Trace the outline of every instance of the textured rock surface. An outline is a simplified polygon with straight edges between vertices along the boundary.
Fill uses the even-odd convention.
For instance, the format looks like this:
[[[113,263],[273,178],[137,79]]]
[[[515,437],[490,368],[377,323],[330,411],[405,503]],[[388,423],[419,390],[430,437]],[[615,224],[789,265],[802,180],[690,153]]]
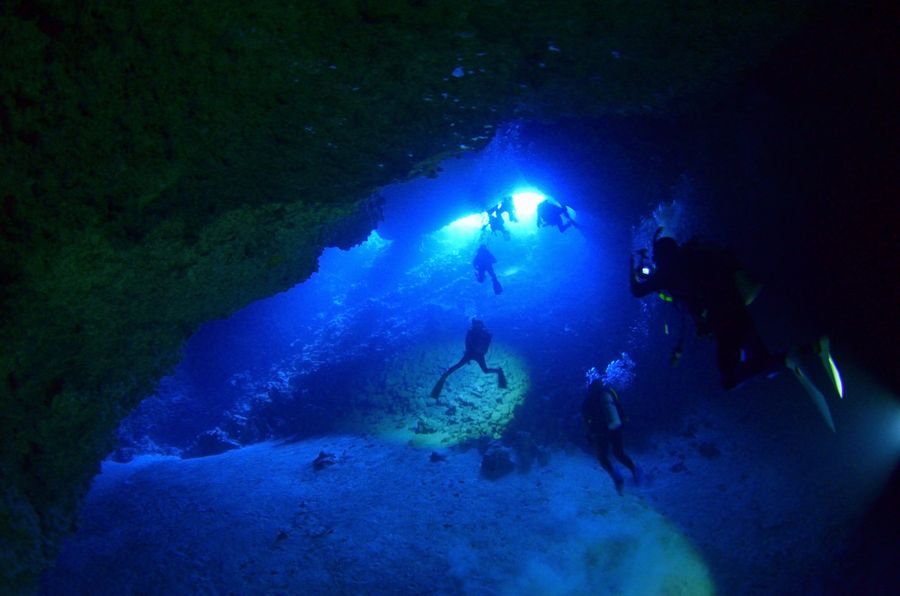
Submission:
[[[706,2],[660,10],[656,3],[528,2],[245,3],[229,1],[185,3],[164,0],[150,3],[9,2],[0,11],[0,139],[0,318],[0,417],[2,497],[0,508],[2,584],[21,590],[54,553],[57,539],[72,527],[79,500],[107,452],[117,423],[175,363],[181,343],[198,325],[308,278],[324,245],[349,246],[363,239],[377,218],[377,205],[367,200],[382,184],[429,172],[440,158],[486,143],[491,125],[510,117],[666,110],[687,94],[701,94],[767,50],[792,20],[776,3]]]

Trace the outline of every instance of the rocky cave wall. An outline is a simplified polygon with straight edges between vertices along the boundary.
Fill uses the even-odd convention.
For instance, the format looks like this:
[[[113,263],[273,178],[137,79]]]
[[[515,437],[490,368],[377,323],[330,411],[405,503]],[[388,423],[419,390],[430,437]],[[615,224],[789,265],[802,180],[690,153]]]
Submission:
[[[0,129],[2,133],[0,232],[0,541],[3,590],[26,590],[54,554],[57,541],[75,525],[78,504],[111,446],[117,424],[176,363],[182,343],[200,325],[308,278],[324,246],[348,247],[364,239],[379,218],[377,189],[394,181],[431,173],[441,159],[485,145],[496,125],[509,119],[665,111],[710,94],[733,74],[766,54],[802,15],[775,2],[562,2],[447,1],[239,2],[231,0],[142,2],[26,1],[5,2],[0,10]]]

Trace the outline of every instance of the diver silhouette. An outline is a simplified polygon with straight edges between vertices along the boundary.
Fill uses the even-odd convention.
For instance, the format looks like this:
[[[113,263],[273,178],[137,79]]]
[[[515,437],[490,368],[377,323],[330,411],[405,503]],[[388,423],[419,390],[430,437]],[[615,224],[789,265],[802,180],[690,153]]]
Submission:
[[[485,361],[485,357],[491,342],[492,336],[485,327],[483,322],[473,318],[465,339],[465,351],[460,360],[449,368],[443,373],[431,392],[431,397],[438,398],[449,375],[473,360],[478,363],[484,374],[495,373],[498,378],[498,387],[502,389],[507,387],[507,381],[502,368],[488,368]]]
[[[550,199],[545,199],[537,207],[537,227],[552,226],[556,226],[562,234],[570,227],[578,227],[572,218],[567,207]],[[564,217],[567,221],[563,222]]]
[[[517,214],[514,200],[511,195],[507,195],[502,198],[500,203],[499,203],[488,212],[493,213],[502,218],[502,213],[507,213],[509,221],[513,223],[518,222]]]
[[[623,438],[625,424],[627,420],[622,411],[617,392],[612,386],[606,383],[596,367],[593,367],[586,372],[586,394],[582,406],[582,418],[586,426],[588,438],[601,465],[613,480],[617,493],[623,494],[624,480],[609,458],[610,449],[620,462],[628,468],[636,485],[640,482],[640,470],[629,456],[625,453]]]
[[[639,298],[655,292],[691,317],[698,336],[715,338],[717,345],[717,364],[723,389],[730,390],[758,375],[772,376],[786,367],[795,374],[833,431],[834,425],[824,398],[801,368],[799,358],[804,352],[817,354],[822,361],[839,395],[843,394],[840,377],[831,355],[828,339],[824,337],[809,348],[794,348],[785,353],[773,354],[766,347],[756,327],[748,307],[760,292],[761,285],[752,281],[737,258],[724,248],[699,241],[695,238],[680,246],[672,237],[661,236],[662,227],[654,234],[652,262],[648,262],[645,250],[639,251],[641,260],[636,266],[632,255],[630,267],[630,288],[633,295]],[[677,362],[683,341],[682,336],[673,354],[673,363]]]
[[[503,289],[493,269],[493,265],[497,260],[484,244],[481,244],[478,249],[474,258],[472,264],[476,271],[476,278],[479,283],[484,282],[486,274],[490,276],[492,283],[494,293],[498,295],[502,293]]]
[[[492,234],[499,232],[504,237],[505,241],[510,239],[510,233],[507,229],[504,221],[501,215],[495,207],[489,211],[487,211],[488,221],[482,228],[482,232],[487,232],[489,229]]]

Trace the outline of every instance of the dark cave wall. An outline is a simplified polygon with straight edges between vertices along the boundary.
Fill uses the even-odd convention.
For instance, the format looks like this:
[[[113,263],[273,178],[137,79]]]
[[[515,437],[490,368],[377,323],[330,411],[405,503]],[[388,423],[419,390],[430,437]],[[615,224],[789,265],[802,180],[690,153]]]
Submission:
[[[308,278],[324,246],[350,246],[364,238],[378,219],[378,203],[368,199],[384,184],[430,172],[440,158],[485,145],[491,126],[514,117],[660,112],[714,92],[734,72],[758,59],[789,29],[799,15],[777,3],[695,2],[688,8],[651,2],[202,2],[163,2],[7,2],[0,10],[0,148],[0,346],[0,476],[3,480],[0,528],[3,587],[25,590],[75,522],[78,503],[111,446],[117,423],[176,362],[182,342],[201,324]]]

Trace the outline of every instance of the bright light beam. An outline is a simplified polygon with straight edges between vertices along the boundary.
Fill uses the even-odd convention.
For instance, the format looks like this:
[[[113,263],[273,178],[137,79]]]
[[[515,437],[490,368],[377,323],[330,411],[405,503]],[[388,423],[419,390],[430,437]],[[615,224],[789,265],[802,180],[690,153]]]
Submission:
[[[545,195],[535,190],[525,190],[514,192],[512,195],[517,215],[521,218],[528,218],[534,214],[538,205],[546,199]]]
[[[476,213],[457,219],[446,226],[448,229],[460,232],[478,229],[482,227],[485,223],[484,213]]]

